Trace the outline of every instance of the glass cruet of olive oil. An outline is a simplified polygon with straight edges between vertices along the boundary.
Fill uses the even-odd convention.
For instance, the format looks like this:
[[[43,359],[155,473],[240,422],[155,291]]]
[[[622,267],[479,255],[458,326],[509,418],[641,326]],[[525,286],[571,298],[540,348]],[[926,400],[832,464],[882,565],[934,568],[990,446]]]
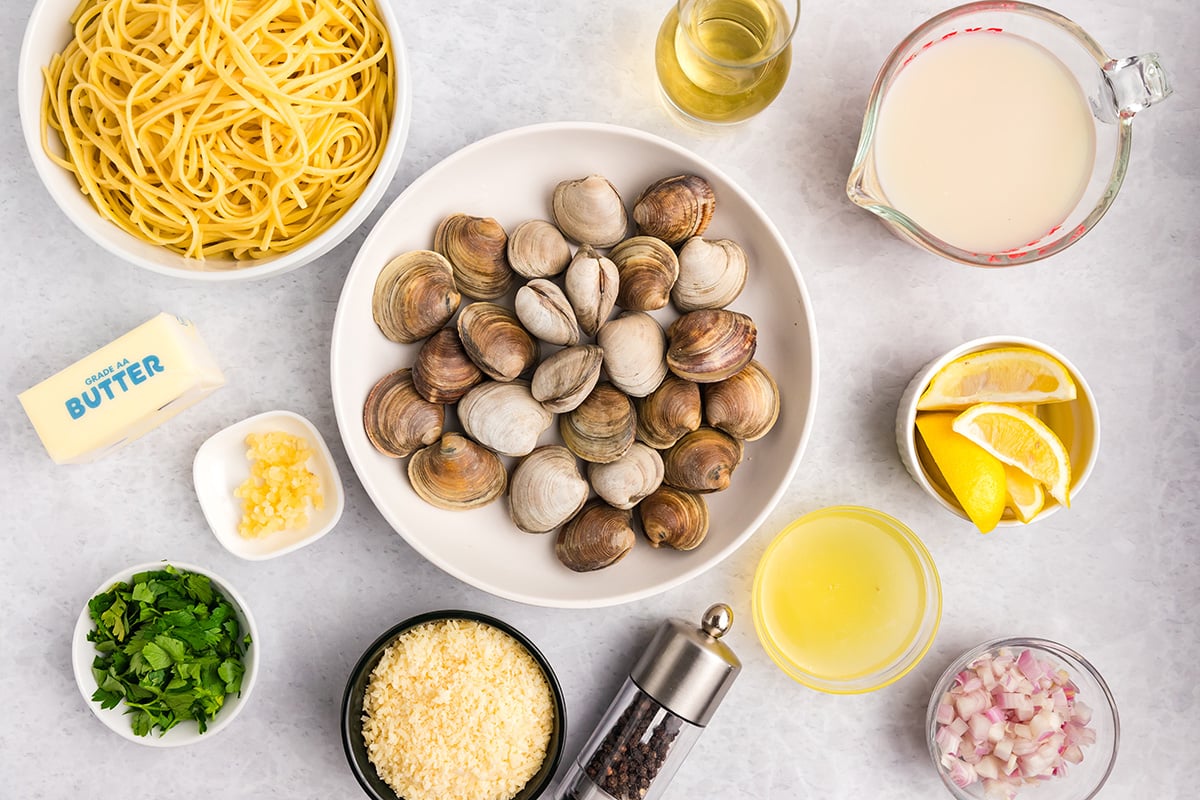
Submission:
[[[665,19],[658,33],[655,50],[656,71],[661,92],[671,107],[689,119],[717,125],[739,123],[759,113],[777,97],[786,82],[791,63],[791,42],[799,16],[800,0],[678,0]]]

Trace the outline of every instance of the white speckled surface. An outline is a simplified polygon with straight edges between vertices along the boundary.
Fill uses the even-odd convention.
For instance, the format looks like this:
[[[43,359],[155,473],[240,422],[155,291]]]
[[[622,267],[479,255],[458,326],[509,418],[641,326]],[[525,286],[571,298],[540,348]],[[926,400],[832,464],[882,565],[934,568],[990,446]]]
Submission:
[[[729,641],[745,662],[744,672],[666,797],[934,799],[943,795],[921,740],[924,707],[935,676],[963,649],[995,635],[1040,634],[1078,648],[1107,677],[1123,717],[1122,747],[1105,799],[1194,797],[1200,648],[1200,234],[1199,5],[1181,0],[1055,3],[1117,56],[1157,49],[1178,95],[1138,118],[1129,178],[1109,216],[1083,242],[1057,258],[1015,271],[987,273],[944,263],[903,245],[842,193],[870,83],[891,46],[943,3],[811,2],[804,11],[791,80],[775,105],[749,125],[723,136],[699,136],[676,127],[657,105],[651,64],[652,39],[668,3],[615,0],[587,4],[507,1],[396,2],[410,50],[415,100],[408,150],[387,200],[444,156],[485,135],[533,122],[566,119],[608,121],[654,131],[709,157],[754,195],[782,230],[798,260],[817,311],[822,375],[815,432],[791,489],[760,532],[726,563],[683,587],[635,604],[594,611],[558,611],[519,605],[470,589],[422,560],[383,521],[358,484],[337,438],[328,383],[329,337],[337,296],[365,227],[317,263],[292,274],[248,285],[197,286],[136,270],[97,249],[62,216],[36,179],[19,134],[15,92],[18,40],[32,3],[2,0],[0,24],[9,35],[0,90],[0,230],[6,286],[0,297],[0,434],[5,515],[0,530],[0,577],[7,608],[0,616],[0,673],[5,681],[0,739],[0,796],[13,799],[166,795],[317,798],[361,796],[343,757],[336,710],[349,669],[363,648],[394,621],[432,608],[465,606],[504,618],[533,638],[557,668],[569,705],[568,758],[581,746],[640,647],[663,616],[695,617],[713,600],[729,600],[739,617]],[[1066,353],[1091,380],[1104,423],[1101,462],[1073,508],[1031,528],[981,536],[922,495],[900,464],[891,435],[895,405],[908,378],[923,362],[965,339],[1010,332],[1044,341]],[[756,561],[775,531],[798,514],[844,501],[871,505],[898,516],[922,535],[940,567],[946,595],[942,630],[924,663],[893,687],[860,697],[821,696],[790,681],[766,659],[749,621],[749,592]],[[142,749],[109,733],[91,716],[73,685],[69,655],[72,623],[96,582],[125,565],[163,556],[210,566],[243,591],[262,629],[263,668],[251,702],[231,727],[211,742],[175,751]],[[163,309],[194,319],[226,372],[229,384],[212,398],[101,463],[58,468],[45,456],[15,394]],[[310,417],[330,441],[347,487],[347,509],[336,531],[297,553],[259,564],[235,559],[208,532],[191,486],[191,458],[205,437],[234,421],[276,407]]]

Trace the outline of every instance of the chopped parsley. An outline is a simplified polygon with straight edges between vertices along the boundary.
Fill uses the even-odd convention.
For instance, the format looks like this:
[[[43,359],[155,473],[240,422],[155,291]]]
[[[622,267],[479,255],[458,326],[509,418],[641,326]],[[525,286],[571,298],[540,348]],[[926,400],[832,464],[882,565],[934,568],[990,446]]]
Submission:
[[[98,650],[91,669],[98,687],[91,699],[107,710],[124,701],[134,734],[144,736],[156,728],[161,736],[183,720],[195,720],[201,734],[223,706],[226,696],[240,693],[245,667],[242,657],[250,643],[249,632],[243,635],[233,605],[214,587],[207,576],[166,565],[161,569],[134,574],[128,583],[121,581],[89,600],[87,612],[96,626],[86,637]]]

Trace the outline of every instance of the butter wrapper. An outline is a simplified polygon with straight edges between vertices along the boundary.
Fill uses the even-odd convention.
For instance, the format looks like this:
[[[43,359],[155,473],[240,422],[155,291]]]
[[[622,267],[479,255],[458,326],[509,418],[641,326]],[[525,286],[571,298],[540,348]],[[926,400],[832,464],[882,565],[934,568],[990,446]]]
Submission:
[[[17,396],[51,458],[57,463],[82,463],[96,460],[133,441],[202,399],[224,384],[225,378],[192,322],[166,313],[161,314]]]

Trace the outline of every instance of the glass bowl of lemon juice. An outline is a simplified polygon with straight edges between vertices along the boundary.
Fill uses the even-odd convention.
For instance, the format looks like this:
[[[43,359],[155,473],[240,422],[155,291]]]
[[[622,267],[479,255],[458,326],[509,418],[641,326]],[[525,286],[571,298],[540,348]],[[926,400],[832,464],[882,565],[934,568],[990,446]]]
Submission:
[[[940,621],[942,600],[940,580],[930,553],[917,536],[899,520],[876,510],[854,506],[836,506],[815,511],[792,522],[777,535],[760,560],[753,586],[753,615],[757,634],[768,655],[788,675],[809,688],[836,694],[866,693],[891,684],[915,667],[931,646]]]

